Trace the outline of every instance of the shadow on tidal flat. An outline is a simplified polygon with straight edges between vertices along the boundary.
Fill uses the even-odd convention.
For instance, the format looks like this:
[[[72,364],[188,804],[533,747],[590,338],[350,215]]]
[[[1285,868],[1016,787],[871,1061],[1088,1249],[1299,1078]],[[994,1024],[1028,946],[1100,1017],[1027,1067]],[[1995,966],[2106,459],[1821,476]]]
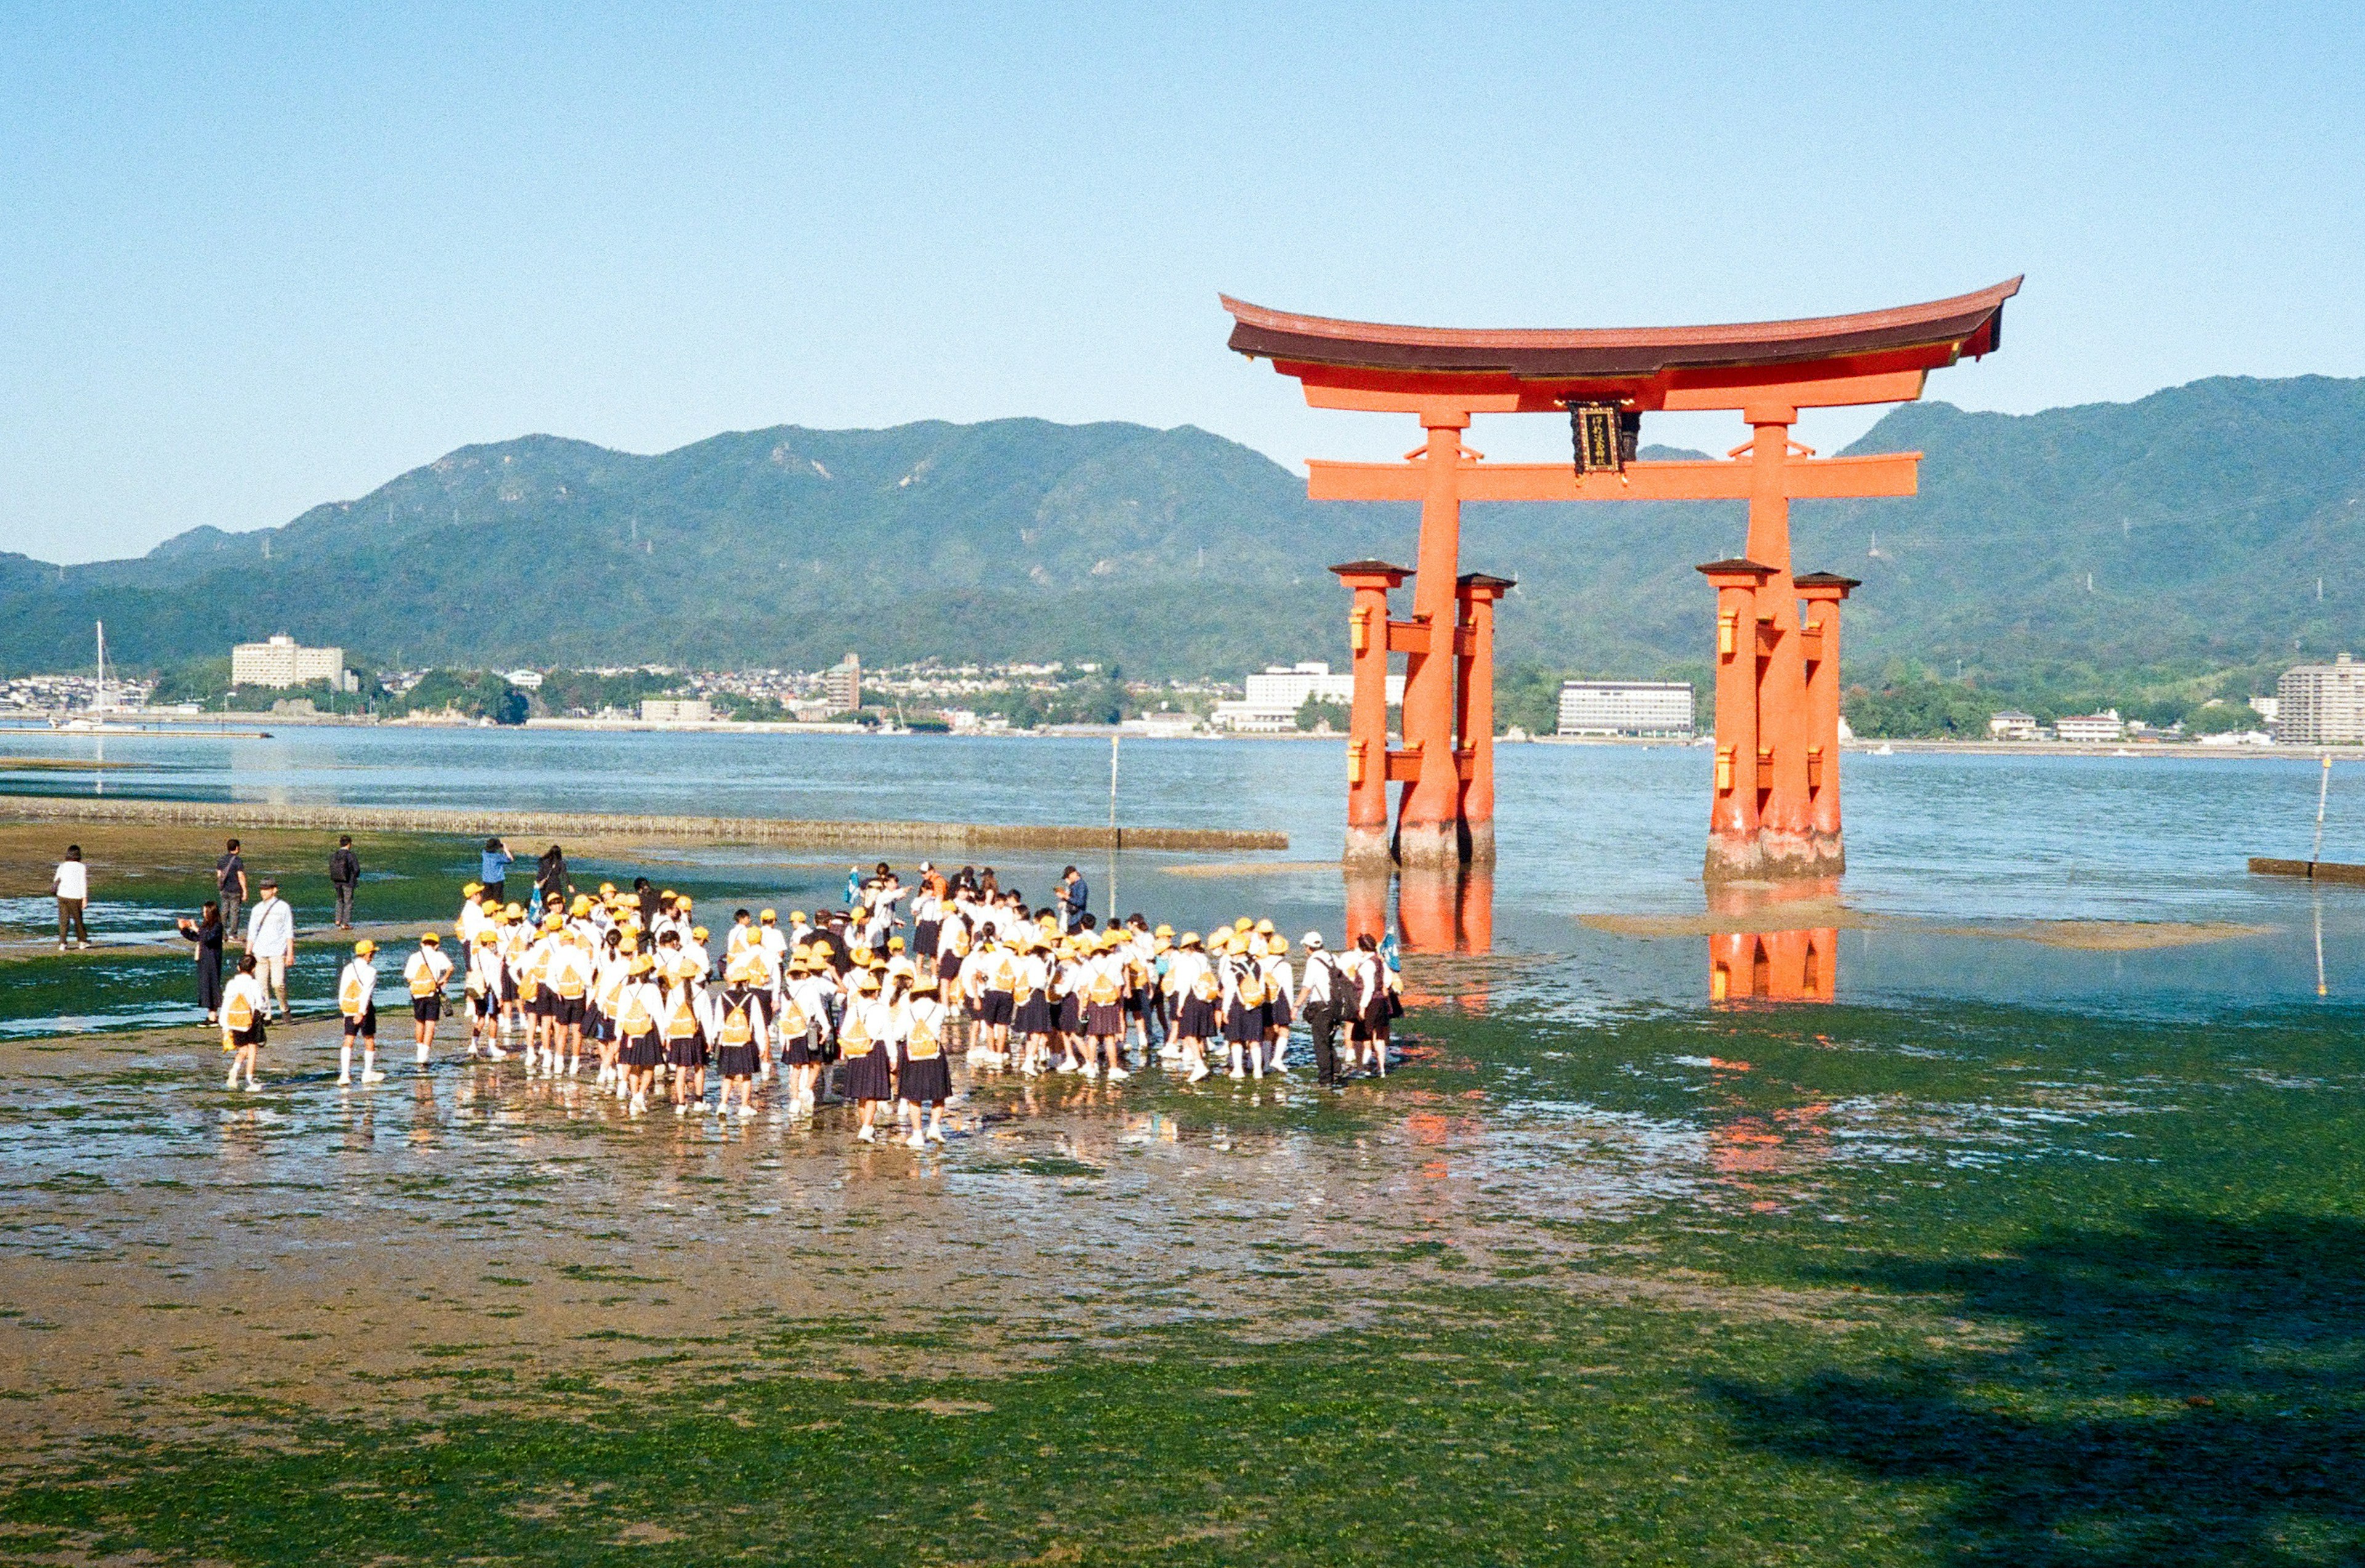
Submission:
[[[2014,1253],[1966,1261],[1889,1260],[1832,1276],[1839,1282],[1959,1301],[1967,1346],[1900,1359],[1881,1376],[1816,1373],[1784,1385],[1726,1381],[1709,1385],[1732,1416],[1736,1440],[1787,1458],[1843,1465],[1880,1482],[1951,1484],[1956,1496],[1932,1543],[1952,1562],[2124,1567],[2177,1562],[2292,1564],[2359,1561],[2365,1549],[2365,1226],[2348,1220],[2269,1215],[2247,1221],[2164,1211],[2129,1230],[2051,1229]]]

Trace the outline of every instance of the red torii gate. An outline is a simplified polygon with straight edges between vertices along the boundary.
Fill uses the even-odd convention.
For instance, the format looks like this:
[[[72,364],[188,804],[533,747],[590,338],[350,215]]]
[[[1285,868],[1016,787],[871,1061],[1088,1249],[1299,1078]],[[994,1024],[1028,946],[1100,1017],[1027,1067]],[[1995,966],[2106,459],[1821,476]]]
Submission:
[[[1355,595],[1351,631],[1354,690],[1349,756],[1348,862],[1438,866],[1493,860],[1492,605],[1512,583],[1458,571],[1460,510],[1464,501],[1747,499],[1750,506],[1746,554],[1702,566],[1718,594],[1715,777],[1705,873],[1710,881],[1833,875],[1843,867],[1837,738],[1839,605],[1856,583],[1827,573],[1793,577],[1788,530],[1790,500],[1914,494],[1919,453],[1821,459],[1788,438],[1800,409],[1917,400],[1928,372],[1998,347],[2002,305],[2020,287],[2020,278],[1937,302],[1846,316],[1723,326],[1558,330],[1432,329],[1285,314],[1219,296],[1235,322],[1227,346],[1298,380],[1311,407],[1415,414],[1426,442],[1395,464],[1308,463],[1313,499],[1419,501],[1422,510],[1417,569],[1368,560],[1333,567]],[[1643,411],[1737,410],[1754,434],[1723,461],[1634,462],[1631,450]],[[1579,447],[1571,465],[1489,463],[1460,439],[1475,413],[1567,412]],[[1390,653],[1407,655],[1401,751],[1387,748],[1384,678]],[[1408,577],[1417,578],[1410,618],[1390,619],[1387,596]],[[1387,782],[1404,783],[1391,841]]]

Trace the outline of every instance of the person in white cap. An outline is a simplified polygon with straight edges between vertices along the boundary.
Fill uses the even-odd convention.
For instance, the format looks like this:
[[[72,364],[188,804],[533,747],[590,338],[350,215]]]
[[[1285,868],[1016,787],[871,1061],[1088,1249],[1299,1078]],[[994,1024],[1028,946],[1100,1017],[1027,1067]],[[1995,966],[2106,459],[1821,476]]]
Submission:
[[[1334,1036],[1339,1021],[1341,979],[1335,958],[1327,949],[1319,932],[1307,932],[1302,940],[1306,954],[1297,1009],[1306,1022],[1317,1062],[1318,1085],[1328,1088],[1338,1086],[1339,1076]]]

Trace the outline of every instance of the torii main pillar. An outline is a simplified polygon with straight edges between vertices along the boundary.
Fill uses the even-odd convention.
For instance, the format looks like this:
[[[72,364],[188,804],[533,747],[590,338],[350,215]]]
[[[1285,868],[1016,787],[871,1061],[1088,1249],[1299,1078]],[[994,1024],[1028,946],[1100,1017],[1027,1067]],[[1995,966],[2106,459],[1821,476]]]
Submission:
[[[1746,500],[1750,516],[1745,555],[1703,567],[1718,592],[1717,737],[1705,877],[1711,882],[1831,877],[1844,865],[1838,785],[1838,609],[1853,580],[1791,572],[1788,509],[1793,499],[1912,495],[1919,453],[1821,459],[1789,438],[1800,409],[1911,401],[1921,396],[1928,371],[1993,351],[2017,278],[1974,294],[1896,309],[1791,321],[1645,330],[1467,330],[1392,326],[1277,312],[1223,297],[1235,323],[1228,346],[1298,380],[1311,407],[1414,415],[1424,440],[1397,464],[1308,463],[1311,498],[1418,503],[1421,531],[1416,568],[1363,561],[1335,568],[1354,593],[1355,713],[1349,748],[1349,863],[1445,866],[1493,859],[1492,606],[1512,583],[1458,572],[1461,507],[1466,501]],[[1571,419],[1577,451],[1571,465],[1490,464],[1462,439],[1477,413],[1553,412]],[[1636,461],[1635,432],[1644,411],[1736,411],[1754,433],[1724,461]],[[1407,657],[1402,748],[1387,747],[1384,683],[1391,653]],[[1392,619],[1387,597],[1407,576],[1416,578],[1410,617]],[[1393,834],[1386,831],[1385,786],[1402,784]]]

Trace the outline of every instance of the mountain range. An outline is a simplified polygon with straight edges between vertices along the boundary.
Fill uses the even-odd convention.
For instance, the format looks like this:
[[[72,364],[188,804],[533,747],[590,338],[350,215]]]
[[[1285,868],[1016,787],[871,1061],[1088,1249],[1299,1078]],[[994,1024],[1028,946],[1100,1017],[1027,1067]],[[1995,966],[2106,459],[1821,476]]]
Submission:
[[[183,532],[140,558],[64,566],[0,554],[0,668],[59,668],[103,616],[118,659],[153,668],[277,632],[345,646],[364,664],[824,666],[853,648],[871,666],[912,660],[1116,659],[1133,675],[1229,674],[1270,661],[1344,655],[1345,600],[1325,566],[1365,555],[1411,561],[1418,515],[1410,506],[1313,504],[1298,476],[1253,451],[1196,429],[1014,420],[857,431],[771,430],[730,433],[651,456],[544,435],[463,448],[353,500],[325,503],[276,528]],[[1922,451],[1920,494],[1905,500],[1799,503],[1793,511],[1796,565],[1861,577],[1846,633],[1852,672],[1910,659],[1936,670],[2154,672],[2240,666],[2365,643],[2365,380],[2207,379],[2131,402],[2001,416],[1930,401],[1892,409],[1850,452]],[[1519,579],[1500,616],[1500,657],[1561,668],[1643,674],[1704,658],[1711,601],[1692,566],[1739,551],[1746,530],[1739,503],[1470,507],[1463,565]]]

